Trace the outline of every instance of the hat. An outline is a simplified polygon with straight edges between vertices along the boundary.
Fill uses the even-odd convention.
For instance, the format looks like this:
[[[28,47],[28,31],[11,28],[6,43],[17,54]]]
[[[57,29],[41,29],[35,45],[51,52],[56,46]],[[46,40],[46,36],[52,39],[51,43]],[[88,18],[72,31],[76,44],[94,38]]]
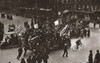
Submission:
[[[89,51],[92,52],[92,50]]]
[[[65,45],[67,45],[66,42]]]
[[[99,52],[99,50],[96,51]]]

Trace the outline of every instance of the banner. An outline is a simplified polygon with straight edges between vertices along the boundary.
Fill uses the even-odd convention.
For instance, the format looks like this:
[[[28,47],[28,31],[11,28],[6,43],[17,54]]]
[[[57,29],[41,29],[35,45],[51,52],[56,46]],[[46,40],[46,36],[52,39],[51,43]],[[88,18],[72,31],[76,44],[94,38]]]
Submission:
[[[36,30],[38,28],[38,24],[35,24],[34,27]]]
[[[15,33],[19,34],[22,30],[23,29],[22,25],[20,25],[15,29]]]
[[[54,22],[55,26],[59,25],[59,21],[58,20]]]
[[[62,36],[66,30],[68,26],[67,24],[61,31],[60,34],[60,36]]]

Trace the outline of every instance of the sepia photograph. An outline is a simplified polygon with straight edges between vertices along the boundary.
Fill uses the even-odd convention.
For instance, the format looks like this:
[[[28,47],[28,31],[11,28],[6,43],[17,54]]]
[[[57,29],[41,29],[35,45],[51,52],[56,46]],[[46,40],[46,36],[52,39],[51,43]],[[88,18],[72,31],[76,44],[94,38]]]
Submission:
[[[0,0],[0,63],[100,63],[100,18],[100,0]]]

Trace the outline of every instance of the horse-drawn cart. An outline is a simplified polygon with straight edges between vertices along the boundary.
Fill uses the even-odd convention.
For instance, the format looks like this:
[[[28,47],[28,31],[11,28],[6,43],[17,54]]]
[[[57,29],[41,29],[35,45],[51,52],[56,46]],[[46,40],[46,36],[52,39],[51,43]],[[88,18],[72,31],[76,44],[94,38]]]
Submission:
[[[17,47],[19,46],[19,41],[18,34],[15,32],[5,32],[3,38],[3,39],[0,44],[0,47],[1,49],[5,49]]]

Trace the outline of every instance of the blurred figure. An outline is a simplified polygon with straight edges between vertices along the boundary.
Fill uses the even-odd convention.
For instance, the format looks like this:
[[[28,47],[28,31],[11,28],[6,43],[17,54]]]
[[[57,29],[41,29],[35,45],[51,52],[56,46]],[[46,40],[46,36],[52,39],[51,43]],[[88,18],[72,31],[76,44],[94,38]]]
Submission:
[[[86,38],[87,34],[87,28],[85,28],[84,31],[84,35]]]
[[[47,53],[44,53],[42,59],[43,57],[43,62],[46,63],[48,63],[48,59],[49,57]]]
[[[17,60],[18,58],[18,61],[21,56],[23,51],[21,47],[18,49],[18,53]]]
[[[21,61],[21,63],[26,63],[24,58],[22,58]]]
[[[36,56],[37,55],[33,54],[32,59],[32,63],[36,63]]]
[[[77,49],[79,49],[79,45],[81,44],[81,39],[80,39],[76,41]]]
[[[10,63],[12,62],[7,62]]]
[[[41,63],[42,61],[42,57],[39,52],[38,52],[36,60],[37,60],[37,63]]]
[[[33,21],[33,17],[31,20],[31,28],[35,28],[34,27],[33,25],[34,25]]]
[[[30,55],[28,59],[27,57],[27,63],[32,63],[31,57]]]
[[[96,25],[96,24],[94,21],[94,29]]]
[[[3,39],[3,35],[4,37],[3,33],[4,35],[4,24],[0,22],[0,41],[4,40]]]
[[[90,52],[88,60],[89,63],[93,63],[93,57],[92,50],[88,51]]]
[[[94,63],[99,63],[100,61],[100,54],[98,49],[97,52],[95,56]]]
[[[88,29],[87,32],[87,36],[90,37],[90,29]]]
[[[68,50],[67,52],[68,47],[67,44],[64,45],[64,49],[63,58],[66,53],[66,57],[68,57]]]
[[[6,16],[5,12],[2,12],[1,15],[2,18],[5,18]]]

